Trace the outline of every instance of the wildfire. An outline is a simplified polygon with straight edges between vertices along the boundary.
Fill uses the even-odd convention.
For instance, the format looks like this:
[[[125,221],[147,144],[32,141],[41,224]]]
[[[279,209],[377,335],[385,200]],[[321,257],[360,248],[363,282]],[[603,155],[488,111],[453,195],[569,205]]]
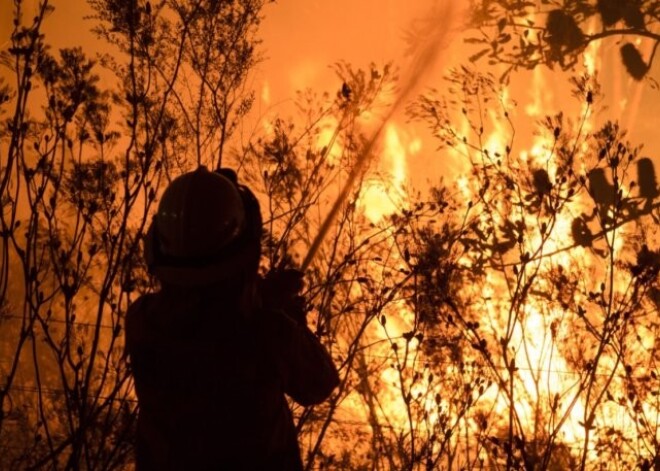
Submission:
[[[469,63],[449,79],[458,90],[428,92],[443,94],[428,123],[438,141],[422,139],[422,125],[402,122],[401,115],[446,64],[444,50],[462,13],[449,1],[438,1],[425,20],[414,23],[406,59],[390,67],[338,64],[326,81],[326,49],[311,41],[303,58],[280,28],[298,21],[278,22],[277,37],[286,40],[284,59],[251,94],[246,76],[217,88],[212,82],[223,73],[226,37],[207,52],[221,55],[201,68],[202,55],[183,52],[208,36],[193,14],[177,28],[146,22],[135,32],[132,24],[178,2],[114,2],[112,8],[139,7],[141,14],[107,31],[112,38],[128,26],[127,51],[142,51],[123,65],[99,58],[117,71],[121,88],[97,91],[97,78],[76,82],[87,66],[71,55],[28,65],[40,48],[3,46],[26,80],[7,90],[0,84],[0,106],[28,92],[43,111],[7,121],[1,154],[18,160],[6,167],[3,228],[5,247],[3,279],[27,284],[17,304],[0,302],[0,318],[24,326],[4,333],[20,367],[15,389],[4,389],[0,423],[12,420],[26,432],[8,440],[47,464],[50,449],[55,467],[74,454],[105,456],[101,448],[127,432],[91,437],[89,450],[77,443],[80,429],[95,421],[131,428],[128,408],[124,425],[118,411],[135,398],[121,345],[125,309],[139,292],[151,290],[138,248],[166,181],[187,165],[222,158],[259,194],[268,228],[263,268],[295,262],[301,249],[315,247],[301,265],[308,284],[309,327],[331,351],[343,381],[329,402],[313,408],[294,408],[303,455],[309,469],[472,469],[477,468],[574,469],[588,469],[634,452],[633,462],[621,458],[620,468],[659,468],[657,350],[660,342],[657,234],[659,191],[650,158],[632,185],[637,153],[603,131],[590,90],[573,109],[563,101],[570,93],[556,83],[563,72],[539,68],[514,74],[513,86],[499,88],[496,75],[472,74]],[[645,85],[613,72],[614,112],[622,117],[622,130],[634,127]],[[611,50],[620,66],[621,45],[592,41],[577,64],[587,73],[576,96],[607,66]],[[313,28],[332,26],[331,41],[369,52],[316,3]],[[530,44],[543,41],[546,12],[528,18]],[[193,39],[181,42],[181,55],[155,46],[175,30]],[[648,38],[633,41],[644,62],[656,50]],[[503,18],[495,44],[516,44]],[[615,33],[596,16],[586,35]],[[281,89],[303,90],[296,100],[281,100]],[[370,17],[364,35],[387,29]],[[233,13],[215,24],[229,28],[238,21]],[[611,1],[589,0],[589,14]],[[14,373],[0,360],[1,380]],[[625,150],[613,160],[608,144]],[[469,93],[486,88],[490,101]],[[27,44],[42,34],[20,33]],[[412,159],[434,158],[425,169]],[[386,2],[389,16],[396,17],[394,2]],[[38,77],[62,63],[48,80]],[[127,452],[107,449],[109,459]],[[425,182],[443,180],[429,192]],[[30,205],[34,217],[20,214]]]
[[[588,432],[591,436],[587,452],[590,459],[595,457],[597,441],[607,439],[603,434],[607,427],[616,427],[633,440],[635,433],[635,422],[615,402],[609,402],[599,410],[599,420],[585,425],[593,411],[589,409],[580,385],[582,372],[577,370],[574,360],[566,357],[560,343],[572,335],[567,309],[556,306],[547,306],[541,297],[531,298],[521,310],[520,316],[511,326],[507,326],[507,284],[502,276],[488,273],[485,285],[479,287],[479,296],[486,301],[476,309],[481,309],[481,321],[492,329],[495,338],[509,337],[508,345],[516,368],[509,370],[505,363],[496,366],[511,373],[512,389],[509,398],[501,392],[501,385],[493,384],[482,395],[479,409],[505,417],[512,406],[521,421],[523,432],[535,436],[542,430],[555,430],[562,442],[577,453]],[[390,314],[387,327],[370,332],[373,343],[383,342],[386,348],[371,350],[394,361],[392,368],[384,368],[379,378],[383,388],[380,395],[380,412],[394,428],[405,429],[410,418],[402,401],[400,388],[403,380],[395,365],[406,360],[401,355],[408,355],[411,362],[420,361],[424,354],[413,341],[403,353],[400,347],[391,351],[387,348],[410,329],[413,315],[405,305],[399,305],[396,311]],[[406,171],[406,159],[418,151],[420,147],[409,147],[408,153],[402,142],[401,131],[391,124],[386,131],[380,166],[390,166],[390,178],[368,181],[360,199],[364,215],[374,223],[405,205],[408,196],[401,190]],[[537,231],[524,243],[526,247],[544,247],[537,260],[532,265],[534,270],[546,274],[558,266],[570,267],[576,259],[584,261],[584,268],[599,275],[603,270],[584,247],[575,247],[568,251],[574,218],[581,213],[586,214],[592,210],[583,198],[575,201],[568,210],[556,216],[549,234]],[[549,137],[535,136],[528,148],[519,150],[516,156],[521,167],[544,169],[552,182],[558,180],[558,163],[552,158],[555,144]],[[533,72],[530,100],[523,108],[526,119],[538,120],[554,109],[554,96],[545,72],[538,68]],[[428,414],[426,426],[430,431],[440,420],[440,410],[450,410],[447,400],[433,400],[429,390],[439,397],[443,396],[443,386],[420,380],[409,390],[413,396],[425,397],[424,408]],[[489,117],[493,132],[484,138],[484,149],[502,153],[510,138],[505,121],[491,112]],[[585,117],[578,137],[579,149],[584,153],[590,152],[585,137],[595,129],[593,116],[585,102],[580,113]],[[456,177],[456,185],[466,201],[476,201],[476,187],[466,175],[459,173]],[[599,68],[600,49],[592,44],[585,54],[585,68],[592,77]],[[595,374],[603,375],[614,374],[621,367],[615,359],[604,358]],[[475,436],[479,433],[479,423],[473,419],[453,417]],[[613,394],[625,395],[624,386],[615,378],[610,388]],[[624,273],[615,276],[615,287],[624,288],[629,281]],[[548,423],[549,417],[542,411],[543,407],[553,411],[553,417],[565,417],[558,423]],[[650,333],[639,341],[649,350],[655,344]],[[624,237],[614,239],[613,252],[623,251]],[[510,103],[509,90],[501,98],[503,103]],[[648,414],[654,413],[652,407],[643,405]],[[503,210],[506,202],[495,203]],[[515,404],[510,404],[510,397],[516,397]],[[504,224],[503,219],[494,224]],[[540,289],[550,289],[540,284]],[[578,304],[584,300],[576,298]]]

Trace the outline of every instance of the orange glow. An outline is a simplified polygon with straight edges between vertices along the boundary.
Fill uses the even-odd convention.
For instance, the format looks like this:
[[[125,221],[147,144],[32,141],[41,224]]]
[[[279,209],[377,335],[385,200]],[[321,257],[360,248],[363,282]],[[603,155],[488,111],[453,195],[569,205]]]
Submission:
[[[380,176],[366,181],[363,193],[360,198],[360,205],[363,206],[365,215],[371,222],[375,223],[379,221],[385,216],[404,209],[406,197],[404,187],[406,179],[406,163],[408,155],[395,126],[390,123],[385,130],[383,155],[380,160],[380,167],[384,169]],[[410,146],[415,150],[416,146],[413,141]]]
[[[635,381],[655,384],[660,330],[657,321],[660,294],[635,286],[632,273],[642,246],[657,244],[657,214],[643,213],[633,162],[616,176],[621,194],[596,203],[587,171],[598,165],[611,189],[615,166],[598,157],[604,146],[593,138],[605,120],[620,117],[631,143],[645,143],[644,153],[658,163],[657,96],[647,82],[633,81],[620,66],[620,39],[590,44],[576,68],[598,79],[605,90],[604,102],[572,101],[568,73],[542,67],[514,73],[511,80],[488,105],[448,115],[458,138],[446,148],[421,121],[409,120],[405,107],[432,86],[439,97],[461,101],[441,77],[464,64],[476,72],[492,69],[496,88],[498,68],[465,62],[471,50],[455,27],[465,15],[451,1],[339,0],[331,3],[314,0],[268,4],[260,34],[265,57],[244,85],[256,102],[223,149],[209,144],[206,155],[222,155],[258,193],[269,231],[263,270],[273,263],[300,263],[338,195],[348,194],[312,265],[306,266],[309,325],[331,352],[344,377],[335,402],[312,409],[294,409],[295,419],[302,418],[301,449],[309,453],[319,436],[324,469],[334,469],[344,459],[370,469],[424,469],[420,450],[445,453],[448,468],[507,468],[501,452],[518,439],[529,451],[562,444],[577,464],[584,451],[587,469],[599,460],[601,443],[620,443],[621,454],[635,447],[641,457],[654,454],[660,410],[654,389],[644,397]],[[196,160],[185,157],[136,190],[136,219],[122,229],[138,242],[146,230],[159,193],[170,177]],[[197,94],[187,77],[161,109],[185,123],[194,121],[194,114],[175,108]],[[57,46],[73,40],[66,18],[78,2],[62,2],[48,27]],[[130,295],[123,292],[113,287],[99,319],[112,318],[119,330]],[[371,92],[366,83],[391,60],[397,83],[386,83],[367,106],[358,100]],[[177,143],[158,142],[161,161],[195,147],[193,132],[179,134]],[[55,273],[65,281],[45,303],[34,326],[62,305],[69,276]],[[562,208],[556,215],[548,194],[538,188],[532,172],[543,170]],[[118,145],[110,153],[118,165],[143,150],[143,135],[128,150]],[[608,229],[602,221],[615,215],[620,201],[632,217],[623,226]],[[367,74],[340,78],[332,65],[344,60]],[[645,303],[624,320],[627,297],[638,290]],[[564,128],[541,133],[546,117],[562,112]],[[280,147],[258,147],[277,138],[278,124],[292,122]],[[583,219],[593,239],[581,244],[575,237],[575,222]],[[80,324],[94,320],[86,302],[72,305]],[[575,154],[569,174],[558,157],[561,144]],[[96,237],[104,248],[116,243],[85,227],[83,237]],[[73,166],[76,148],[62,141],[62,153]],[[69,320],[58,320],[78,338],[86,332]],[[644,59],[652,55],[653,43],[637,40]],[[80,375],[74,352],[69,354],[70,376]],[[432,19],[411,24],[420,11],[432,11]],[[74,260],[74,252],[61,255],[49,245],[43,253]],[[30,135],[28,144],[38,150],[49,144]],[[501,248],[483,228],[504,234]],[[46,227],[55,217],[42,216],[33,227]],[[508,189],[503,174],[515,179],[516,194]],[[109,216],[98,211],[91,219],[94,224]],[[575,183],[570,197],[561,178]],[[34,117],[47,109],[35,100]],[[142,263],[130,268],[148,278]],[[427,53],[411,58],[411,45]],[[438,196],[428,190],[437,186],[448,191]],[[102,348],[120,350],[111,338]],[[0,358],[0,386],[7,369]],[[211,114],[198,118],[200,123],[219,118]],[[357,176],[355,184],[344,185],[353,171]],[[161,87],[164,79],[143,74]],[[642,228],[636,222],[643,217],[652,221]],[[38,2],[25,2],[30,15]],[[140,250],[137,242],[124,263]],[[593,23],[590,33],[600,32],[601,24]],[[546,13],[528,19],[545,22]],[[96,285],[84,296],[97,297]],[[432,469],[444,469],[445,462],[435,462]],[[31,364],[25,377],[34,383]],[[133,400],[132,384],[123,387]],[[546,469],[564,469],[553,461]],[[6,154],[0,146],[1,170]],[[148,279],[140,289],[153,289]]]
[[[262,87],[261,95],[261,99],[263,103],[267,106],[271,104],[271,94],[270,85],[268,81],[265,81]]]
[[[327,160],[330,165],[338,165],[342,153],[341,144],[337,141],[336,134],[338,130],[339,123],[337,119],[333,117],[329,117],[323,119],[319,124],[320,130],[318,138],[317,145],[320,149],[327,149]]]

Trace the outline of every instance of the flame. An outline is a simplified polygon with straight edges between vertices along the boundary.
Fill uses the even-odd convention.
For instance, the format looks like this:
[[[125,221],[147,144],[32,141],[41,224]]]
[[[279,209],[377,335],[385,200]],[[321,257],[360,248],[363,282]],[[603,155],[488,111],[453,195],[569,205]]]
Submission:
[[[483,394],[479,408],[504,416],[512,406],[528,432],[539,424],[535,404],[551,404],[556,396],[564,396],[557,415],[568,413],[569,417],[561,429],[562,441],[571,444],[584,442],[586,403],[579,397],[573,403],[576,373],[568,357],[558,350],[561,338],[570,336],[570,326],[561,322],[566,313],[557,307],[548,308],[539,302],[529,302],[521,311],[521,317],[512,328],[510,345],[517,368],[515,375],[515,403],[511,405],[494,385]],[[420,138],[413,138],[393,120],[386,124],[379,139],[383,148],[365,182],[357,205],[373,225],[407,207],[409,199],[406,183],[410,174],[408,160],[421,152],[425,146]],[[378,417],[394,429],[406,430],[408,419],[400,386],[401,378],[398,369],[388,366],[395,360],[403,360],[404,353],[391,348],[414,327],[414,314],[404,301],[389,304],[384,314],[388,322],[373,322],[363,340],[365,349],[383,365],[374,376],[365,380],[378,382]],[[417,77],[438,62],[436,42],[444,43],[446,31],[440,27],[454,9],[451,3],[445,3],[422,28],[423,33],[412,38],[423,52],[414,62],[399,99],[402,103],[420,86]],[[507,308],[506,283],[497,273],[487,272],[484,286],[466,286],[485,301],[475,308],[484,324],[498,335],[507,329],[503,322]],[[531,72],[529,103],[522,107],[524,118],[533,121],[549,113],[555,106],[555,88],[543,69],[538,68]],[[514,155],[525,167],[545,167],[551,180],[557,179],[557,166],[549,157],[553,142],[536,135],[528,147]],[[330,148],[327,157],[329,165],[339,165],[345,151],[335,137],[340,124],[337,118],[328,116],[318,124],[320,131],[315,144],[319,149]],[[369,425],[370,413],[363,397],[357,392],[351,392],[343,399],[336,417],[343,423]],[[557,219],[549,239],[542,243],[540,234],[535,234],[525,242],[530,246],[544,246],[549,253],[562,249],[570,237],[572,220],[570,214],[562,213]],[[600,426],[605,419],[622,430],[633,440],[638,423],[626,413],[624,408],[613,401],[603,404],[599,412]],[[287,70],[292,89],[303,89],[318,81],[323,66],[316,60],[309,59]],[[484,148],[501,152],[508,142],[509,131],[501,117],[491,112],[489,116],[492,131],[484,140]],[[635,84],[634,92],[621,97],[617,104],[628,120],[623,128],[631,128],[642,100],[643,85]],[[428,414],[426,426],[430,431],[440,420],[440,413],[450,414],[450,401],[444,397],[437,403],[434,394],[426,394],[422,407]],[[466,203],[476,199],[475,186],[466,170],[470,159],[461,156],[456,184]],[[594,40],[584,53],[584,68],[593,76],[602,66],[601,44]],[[538,261],[541,272],[557,264],[570,267],[572,260],[568,250]],[[412,396],[430,391],[443,395],[442,387],[425,377],[411,387]],[[603,269],[593,261],[587,249],[578,247],[571,251],[574,257],[583,260],[586,269],[595,273]],[[264,105],[271,106],[277,82],[264,81],[259,95]],[[656,347],[655,333],[648,329],[639,332],[641,347],[650,350]],[[477,434],[477,428],[473,418],[453,417],[468,434]],[[414,362],[422,355],[418,340],[412,339],[405,354]],[[363,127],[379,125],[378,115],[367,111],[360,118]],[[611,358],[601,360],[601,370],[614,370],[618,367]],[[616,377],[612,390],[625,395],[623,380]],[[264,118],[262,124],[266,136],[273,133],[273,122]],[[433,366],[450,374],[457,368],[454,363]],[[614,247],[615,254],[623,251],[624,237],[617,237]],[[588,135],[594,128],[593,118],[584,122],[583,133]],[[639,406],[649,415],[658,414],[651,404],[643,403]],[[623,286],[627,281],[625,275],[618,274],[614,283]],[[617,86],[628,87],[633,80],[626,76]],[[511,102],[510,91],[506,89],[501,99],[505,103]],[[651,366],[635,372],[644,376],[652,371]],[[463,136],[469,133],[469,123],[463,120]],[[579,212],[585,209],[578,201],[574,210]],[[646,43],[647,57],[653,44]]]
[[[494,385],[483,394],[481,408],[491,410],[504,417],[512,406],[521,420],[527,432],[533,432],[534,428],[540,426],[537,404],[555,404],[557,416],[567,415],[567,419],[559,430],[561,441],[569,445],[584,443],[586,432],[583,425],[587,411],[583,398],[578,396],[576,381],[578,375],[558,347],[562,337],[570,336],[569,326],[562,322],[566,314],[563,309],[544,307],[539,301],[527,303],[513,328],[510,343],[517,368],[515,375],[515,392],[516,402],[511,405]],[[497,324],[507,307],[501,293],[506,293],[506,284],[498,274],[487,273],[485,286],[478,286],[480,297],[494,300],[479,306],[482,319],[496,331],[505,332],[506,326]],[[401,392],[396,386],[401,380],[396,369],[387,367],[379,376],[383,386],[381,412],[390,422],[405,430],[407,417],[401,403]],[[551,180],[557,178],[557,164],[551,159],[553,143],[550,139],[536,135],[528,149],[518,152],[520,162],[531,168],[545,168]],[[539,118],[549,113],[553,106],[554,95],[548,92],[549,84],[541,69],[533,72],[531,102],[523,108],[528,118]],[[361,199],[365,214],[372,221],[377,221],[393,209],[391,194],[382,182],[370,183]],[[385,155],[389,155],[393,177],[388,182],[392,188],[397,186],[405,174],[406,150],[396,126],[387,126]],[[558,216],[549,239],[543,243],[541,234],[537,233],[527,243],[532,247],[543,245],[548,252],[558,251],[566,246],[566,239],[570,239],[572,215],[565,211]],[[379,340],[389,340],[409,330],[411,314],[402,304],[395,315],[388,317],[387,337],[380,333],[371,333]],[[502,120],[494,115],[490,116],[493,132],[484,139],[485,147],[492,151],[501,151],[507,143],[508,135]],[[599,416],[608,417],[622,429],[634,431],[634,422],[613,404],[607,404]],[[538,261],[540,271],[549,270],[555,265],[572,266],[571,254],[564,251]],[[465,173],[455,180],[466,201],[474,201],[475,187]],[[438,415],[441,407],[449,407],[443,401],[440,405],[427,396],[425,407],[429,415],[427,426],[431,428],[439,419]],[[585,63],[588,70],[597,70],[599,49],[593,46],[585,55]],[[468,418],[461,420],[462,426],[471,433],[477,431],[476,425]],[[590,261],[584,248],[574,248],[572,256]],[[412,388],[413,395],[430,387],[429,382],[421,381]],[[584,134],[594,129],[592,119],[588,118],[584,123]],[[604,370],[617,368],[612,362],[606,359],[600,363]],[[593,438],[589,443],[588,456],[596,453]],[[413,357],[418,353],[417,345],[413,344],[408,354]],[[622,250],[623,238],[616,241],[615,251]],[[587,210],[578,201],[574,210]],[[408,149],[419,149],[418,144],[411,143]],[[383,356],[392,356],[392,352],[382,351]],[[587,264],[586,268],[596,270],[596,266]],[[506,92],[503,99],[506,103],[510,99]],[[440,387],[436,386],[438,394],[442,392]],[[653,342],[648,338],[649,349]],[[624,283],[623,276],[617,283]],[[592,430],[592,437],[598,433]]]
[[[382,156],[381,165],[387,167],[385,174],[379,178],[373,178],[367,181],[361,194],[359,203],[363,208],[364,215],[373,223],[377,223],[385,216],[399,211],[405,203],[407,197],[404,187],[407,171],[407,161],[408,153],[394,124],[390,123],[385,129],[384,144],[384,151]],[[421,143],[417,140],[408,145],[412,151],[421,149]]]
[[[268,81],[265,81],[262,87],[261,95],[261,99],[262,101],[265,105],[269,105],[271,102],[271,92],[270,85]]]
[[[514,324],[509,347],[515,352],[514,357],[517,368],[514,394],[518,399],[513,405],[527,432],[531,432],[539,425],[536,407],[540,404],[551,404],[559,397],[570,393],[576,388],[570,366],[557,347],[557,332],[553,332],[553,324],[558,325],[565,314],[562,310],[554,308],[548,310],[535,302],[525,304],[520,320]],[[523,109],[529,118],[536,119],[549,114],[554,107],[554,97],[542,69],[538,68],[533,71],[530,101]],[[518,155],[521,163],[529,167],[546,169],[550,178],[554,180],[557,170],[556,163],[550,157],[553,144],[546,136],[536,135],[528,149],[521,150]],[[568,412],[569,418],[561,428],[562,439],[567,443],[580,443],[585,437],[585,428],[579,425],[584,419],[585,408],[581,398],[575,398],[575,402],[570,406],[563,401],[564,410],[559,411],[560,416]],[[558,215],[550,237],[544,244],[540,233],[535,233],[528,242],[530,248],[544,245],[546,251],[551,253],[565,247],[567,235],[571,232],[572,218],[565,212]],[[541,259],[538,263],[541,271],[548,270],[557,263],[567,266],[571,264],[570,255],[566,252],[561,252],[553,256]],[[507,135],[501,127],[495,123],[499,121],[493,118],[494,132],[487,140],[490,149],[502,149]],[[487,276],[488,282],[491,286],[484,295],[497,298],[499,293],[506,293],[506,282],[498,276]],[[505,416],[511,404],[493,389],[490,399],[498,413]],[[593,68],[597,49],[587,54],[586,62]],[[496,310],[487,316],[494,319],[508,318]],[[505,332],[507,327],[501,324],[498,331]],[[584,128],[591,129],[588,122]],[[500,309],[509,309],[505,304]]]
[[[541,68],[535,68],[532,73],[532,85],[531,102],[525,106],[525,112],[528,117],[533,118],[538,118],[548,114],[548,110],[553,109],[553,95],[550,85],[546,82],[544,72]]]

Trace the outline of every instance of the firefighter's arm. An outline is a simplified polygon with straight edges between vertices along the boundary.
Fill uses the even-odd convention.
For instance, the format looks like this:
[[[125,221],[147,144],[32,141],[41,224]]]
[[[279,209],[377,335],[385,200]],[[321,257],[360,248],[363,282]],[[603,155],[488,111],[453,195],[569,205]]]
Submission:
[[[281,363],[280,369],[285,393],[301,405],[306,406],[320,403],[327,399],[339,382],[338,373],[330,355],[314,334],[306,327],[291,318],[280,310],[267,314],[270,318],[269,327],[270,335],[273,340],[273,353],[277,355]]]
[[[295,401],[304,406],[317,404],[327,399],[340,382],[337,370],[328,352],[308,328],[304,326],[304,332],[300,334],[299,351],[295,355],[299,362],[291,371],[286,391]]]
[[[262,289],[264,306],[273,310],[270,319],[275,325],[272,326],[273,337],[279,345],[275,347],[281,359],[282,378],[284,382],[285,392],[300,404],[305,406],[319,403],[327,399],[339,382],[338,373],[330,355],[320,341],[307,327],[304,306],[304,298],[299,294],[303,286],[302,273],[296,270],[289,269],[272,272],[263,280]]]

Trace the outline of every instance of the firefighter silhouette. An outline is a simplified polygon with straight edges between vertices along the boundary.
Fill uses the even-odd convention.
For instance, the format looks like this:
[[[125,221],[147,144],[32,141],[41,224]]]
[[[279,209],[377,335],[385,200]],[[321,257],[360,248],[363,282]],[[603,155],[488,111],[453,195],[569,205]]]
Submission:
[[[262,279],[258,274],[262,222],[258,202],[250,190],[237,182],[235,173],[225,169],[216,173],[202,167],[176,178],[165,191],[145,241],[145,256],[150,272],[160,280],[161,291],[140,297],[129,308],[126,320],[126,347],[132,369],[139,406],[136,457],[137,470],[298,470],[302,468],[295,427],[285,394],[303,406],[317,404],[327,399],[338,383],[337,372],[327,352],[307,327],[300,292],[303,286],[301,273],[292,269],[274,272]]]

